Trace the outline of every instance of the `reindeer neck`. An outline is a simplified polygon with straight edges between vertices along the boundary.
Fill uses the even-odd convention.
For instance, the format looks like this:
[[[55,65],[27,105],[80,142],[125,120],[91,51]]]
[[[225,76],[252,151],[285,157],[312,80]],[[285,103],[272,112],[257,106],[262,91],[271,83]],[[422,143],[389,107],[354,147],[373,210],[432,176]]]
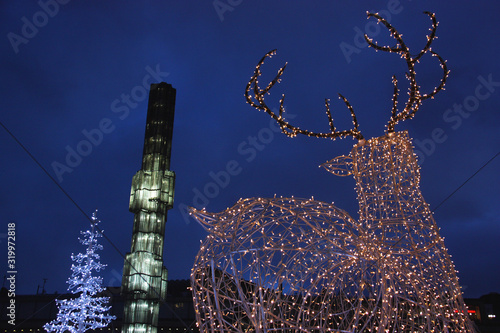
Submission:
[[[383,225],[392,225],[396,224],[407,225],[421,224],[422,219],[427,219],[430,212],[427,204],[422,196],[419,188],[420,174],[416,158],[413,152],[411,141],[408,136],[407,132],[396,132],[377,138],[373,138],[355,146],[351,153],[353,164],[352,172],[355,178],[360,211],[361,222],[373,227]]]

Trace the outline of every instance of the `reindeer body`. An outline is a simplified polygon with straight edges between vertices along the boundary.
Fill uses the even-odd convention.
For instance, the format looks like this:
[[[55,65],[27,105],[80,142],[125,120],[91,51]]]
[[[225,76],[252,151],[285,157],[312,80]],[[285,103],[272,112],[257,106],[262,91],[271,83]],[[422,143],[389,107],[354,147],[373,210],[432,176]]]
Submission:
[[[352,308],[352,302],[358,303],[351,280],[360,281],[363,269],[358,266],[361,262],[357,256],[356,222],[345,212],[332,205],[309,199],[283,198],[255,198],[240,200],[237,204],[223,212],[216,214],[193,210],[194,217],[208,228],[209,234],[196,258],[192,273],[192,283],[199,327],[201,332],[259,332],[300,330],[309,332],[319,329],[348,327],[352,321],[364,316],[358,313],[363,307],[359,304],[358,310]],[[333,317],[332,313],[347,313],[342,317]]]
[[[354,146],[349,156],[342,156],[322,165],[334,175],[354,175],[359,205],[359,221],[354,220],[349,214],[333,205],[310,199],[282,198],[269,198],[245,199],[223,212],[215,214],[193,209],[191,214],[209,230],[209,235],[202,245],[192,272],[192,282],[198,322],[202,332],[327,332],[331,331],[340,332],[473,332],[462,297],[454,269],[430,210],[419,189],[419,169],[407,132],[401,132],[361,142]]]
[[[395,47],[379,46],[366,36],[367,43],[375,49],[399,54],[408,62],[409,98],[401,112],[397,112],[398,84],[394,75],[393,108],[386,135],[366,141],[361,134],[353,109],[345,97],[339,94],[351,113],[354,127],[350,130],[338,131],[334,125],[327,99],[325,103],[331,133],[315,133],[289,124],[284,117],[283,96],[278,115],[265,104],[264,97],[279,80],[285,68],[281,68],[275,78],[262,90],[258,85],[261,65],[276,51],[271,51],[261,59],[246,89],[247,103],[267,113],[276,120],[285,134],[291,137],[301,134],[321,138],[341,138],[349,135],[358,140],[349,155],[337,157],[321,166],[337,176],[354,176],[359,206],[359,221],[334,205],[311,199],[277,198],[240,200],[237,204],[223,212],[215,214],[192,209],[192,214],[210,232],[196,257],[191,277],[197,321],[201,332],[471,332],[476,332],[468,317],[455,270],[431,211],[419,189],[420,171],[407,132],[395,132],[394,127],[400,121],[412,118],[424,100],[432,97],[444,87],[448,72],[445,61],[430,48],[438,24],[433,14],[426,12],[432,19],[432,29],[423,50],[413,57],[396,30],[378,14],[369,14],[387,27],[397,42]],[[438,58],[443,69],[443,79],[430,94],[420,94],[413,65],[427,52]]]

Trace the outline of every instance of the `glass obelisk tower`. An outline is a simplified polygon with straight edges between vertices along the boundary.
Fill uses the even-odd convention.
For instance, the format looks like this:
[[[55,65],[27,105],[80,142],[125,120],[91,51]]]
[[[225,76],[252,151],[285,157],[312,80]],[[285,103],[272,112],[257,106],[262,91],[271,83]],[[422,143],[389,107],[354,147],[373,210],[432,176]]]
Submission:
[[[122,285],[122,293],[125,299],[122,333],[156,333],[160,303],[165,299],[167,286],[167,270],[163,265],[163,251],[165,227],[167,210],[173,208],[175,174],[170,170],[170,161],[176,90],[169,84],[163,82],[158,84],[152,84],[149,97],[142,164],[142,168],[135,175],[132,180],[129,210],[135,214],[134,219],[131,250],[126,256],[124,267]]]

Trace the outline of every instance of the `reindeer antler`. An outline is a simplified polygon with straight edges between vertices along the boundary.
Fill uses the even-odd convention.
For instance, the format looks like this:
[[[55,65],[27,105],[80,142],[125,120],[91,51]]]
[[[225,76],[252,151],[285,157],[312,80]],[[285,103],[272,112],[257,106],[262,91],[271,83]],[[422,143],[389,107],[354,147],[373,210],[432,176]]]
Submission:
[[[393,26],[377,13],[367,13],[368,18],[373,17],[386,26],[397,42],[396,46],[391,47],[387,46],[380,46],[365,34],[365,38],[368,44],[376,50],[400,54],[402,58],[405,58],[409,71],[406,76],[410,83],[409,92],[409,97],[403,110],[398,113],[398,99],[399,93],[397,76],[392,77],[394,88],[392,100],[393,104],[391,117],[387,127],[389,132],[394,132],[395,125],[400,121],[412,118],[418,110],[423,100],[434,97],[434,95],[444,88],[449,72],[446,65],[446,61],[438,54],[431,50],[431,44],[436,37],[437,21],[434,13],[425,12],[431,18],[432,22],[431,33],[427,37],[427,42],[423,49],[415,56],[412,56],[402,37]],[[261,67],[267,57],[272,57],[277,51],[273,50],[263,56],[256,67],[254,74],[251,78],[246,87],[245,94],[247,101],[253,107],[266,112],[279,124],[283,133],[290,137],[294,137],[298,134],[322,138],[329,138],[334,139],[338,137],[351,136],[360,140],[364,138],[358,128],[358,123],[352,107],[348,101],[343,95],[339,94],[339,96],[345,103],[351,114],[354,128],[349,130],[337,131],[333,123],[333,119],[331,114],[329,100],[325,99],[326,111],[330,127],[330,133],[325,133],[313,132],[308,130],[304,130],[290,124],[284,119],[284,94],[280,100],[279,113],[277,114],[270,109],[264,101],[264,97],[277,82],[278,84],[286,67],[286,64],[280,69],[274,79],[262,90],[258,85],[258,79],[261,75]],[[416,81],[416,75],[414,67],[421,57],[429,51],[433,56],[437,57],[443,70],[443,76],[438,84],[431,93],[420,95],[420,88]],[[253,96],[249,95],[251,90],[253,90]]]
[[[360,140],[363,137],[358,129],[358,123],[353,108],[345,97],[339,94],[339,98],[343,100],[351,114],[354,128],[350,130],[337,131],[334,125],[330,109],[329,100],[325,98],[325,103],[330,129],[330,133],[320,133],[301,129],[288,123],[283,116],[284,111],[284,93],[279,104],[279,115],[272,111],[266,104],[264,100],[264,95],[267,94],[274,85],[279,82],[287,64],[280,68],[274,79],[268,84],[266,88],[262,89],[258,86],[258,79],[261,75],[261,67],[267,57],[271,57],[276,54],[276,50],[272,50],[263,56],[256,67],[254,74],[246,86],[245,95],[247,102],[256,109],[262,110],[269,114],[280,126],[283,133],[290,137],[294,137],[300,134],[321,138],[329,138],[333,139],[340,137],[351,136]],[[253,96],[249,95],[251,90],[253,90]]]
[[[427,42],[423,49],[413,58],[408,48],[404,42],[401,36],[393,26],[377,13],[367,13],[368,18],[373,17],[386,26],[397,42],[396,46],[392,47],[386,46],[380,46],[365,34],[365,39],[370,46],[377,50],[393,53],[399,53],[406,61],[409,71],[406,76],[410,83],[409,92],[409,98],[404,108],[401,112],[397,113],[398,95],[399,95],[398,82],[394,75],[393,78],[394,91],[392,100],[393,104],[391,118],[387,126],[389,132],[393,132],[396,124],[400,121],[412,118],[418,110],[423,100],[434,97],[434,95],[444,88],[449,72],[446,65],[446,61],[438,54],[431,50],[431,44],[436,37],[436,31],[438,23],[433,12],[423,12],[428,15],[432,21],[431,34],[427,36]],[[440,82],[431,93],[421,95],[416,79],[416,75],[414,67],[421,57],[428,52],[438,58],[443,71],[443,76]]]

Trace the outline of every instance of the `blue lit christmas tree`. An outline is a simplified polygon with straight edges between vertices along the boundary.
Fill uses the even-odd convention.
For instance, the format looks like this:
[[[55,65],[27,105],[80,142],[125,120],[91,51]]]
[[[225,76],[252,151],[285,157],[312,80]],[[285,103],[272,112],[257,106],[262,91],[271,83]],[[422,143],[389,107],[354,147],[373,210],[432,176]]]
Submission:
[[[71,259],[77,264],[72,264],[71,269],[73,273],[67,282],[69,285],[68,290],[74,294],[80,295],[76,298],[61,300],[55,300],[59,310],[56,319],[44,325],[44,329],[48,332],[53,332],[62,333],[68,331],[72,333],[82,333],[88,330],[105,327],[117,317],[107,314],[111,307],[107,305],[109,301],[109,297],[98,297],[97,294],[103,291],[102,282],[102,277],[92,275],[93,271],[100,272],[106,265],[100,263],[100,255],[95,252],[103,248],[101,244],[98,244],[98,238],[102,236],[101,232],[95,231],[96,225],[100,222],[96,216],[96,211],[92,215],[92,223],[91,230],[81,231],[83,237],[79,239],[80,243],[86,246],[86,252],[75,255],[72,254]]]

